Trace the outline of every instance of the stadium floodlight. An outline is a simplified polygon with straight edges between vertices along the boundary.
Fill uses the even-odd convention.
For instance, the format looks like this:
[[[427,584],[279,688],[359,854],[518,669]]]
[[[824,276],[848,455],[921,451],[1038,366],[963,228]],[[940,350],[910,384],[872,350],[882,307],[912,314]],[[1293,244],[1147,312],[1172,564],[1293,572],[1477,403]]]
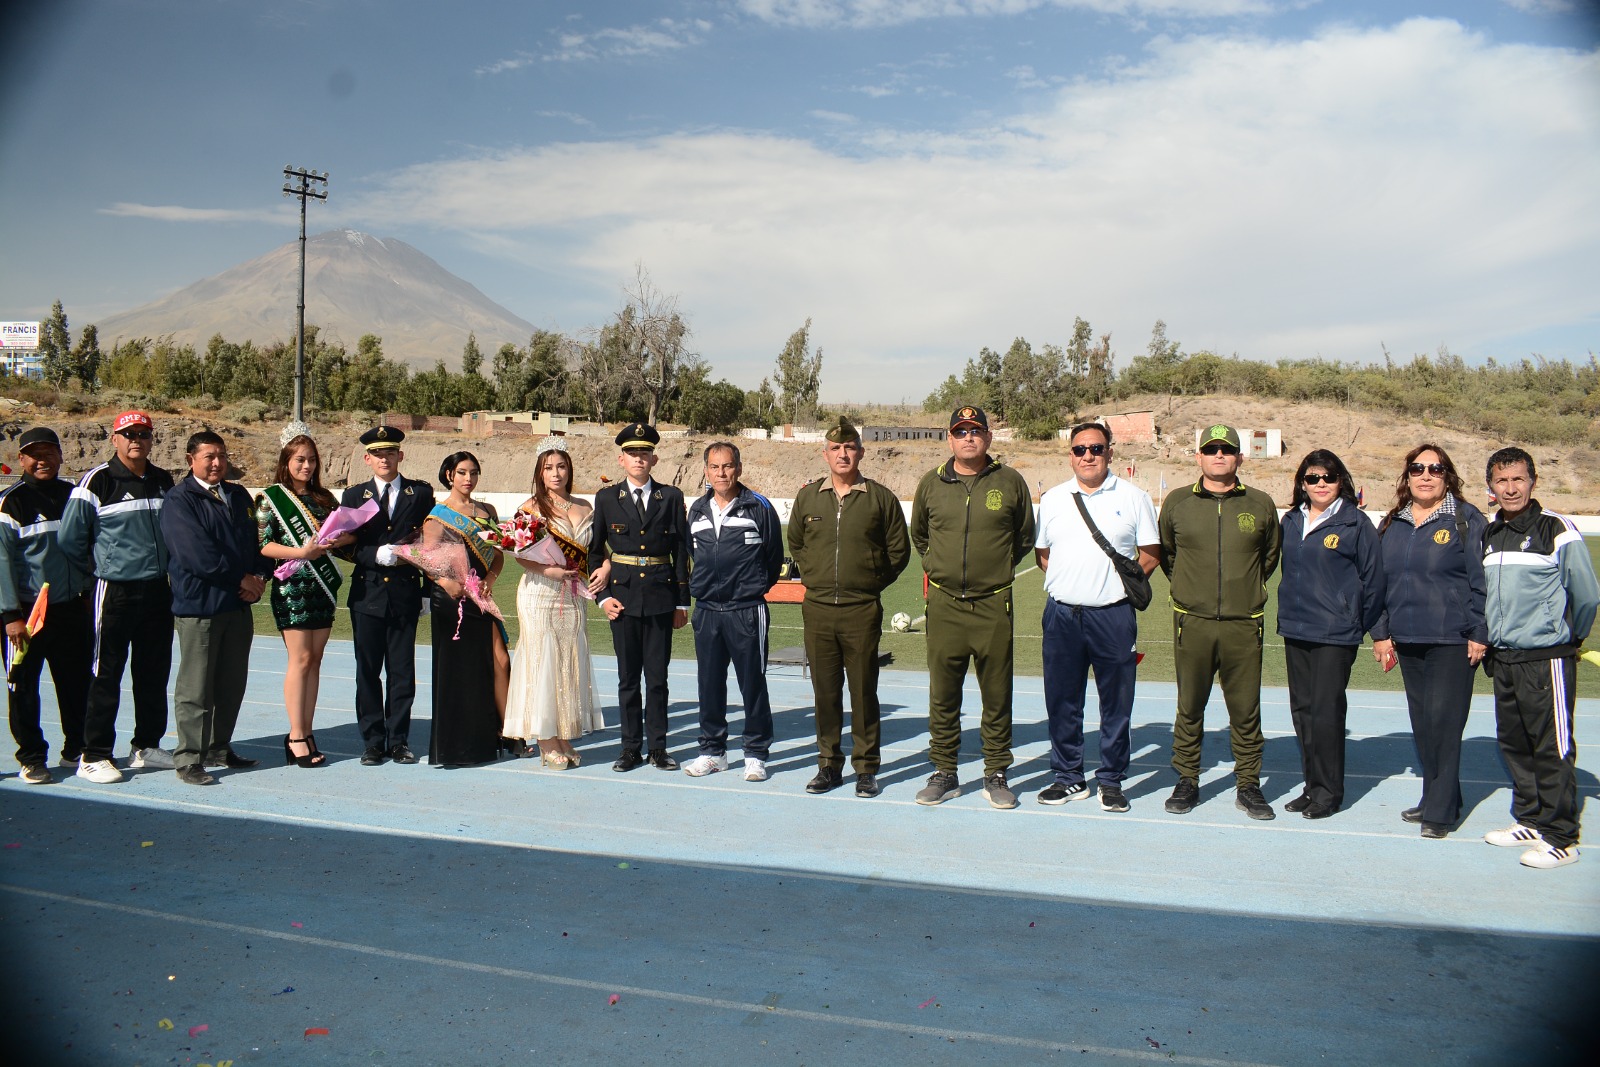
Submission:
[[[282,171],[285,182],[282,192],[285,197],[297,197],[300,202],[300,234],[299,279],[297,313],[297,343],[294,378],[293,418],[298,421],[304,421],[305,278],[306,272],[306,207],[308,199],[327,200],[328,173],[312,171],[286,164]]]

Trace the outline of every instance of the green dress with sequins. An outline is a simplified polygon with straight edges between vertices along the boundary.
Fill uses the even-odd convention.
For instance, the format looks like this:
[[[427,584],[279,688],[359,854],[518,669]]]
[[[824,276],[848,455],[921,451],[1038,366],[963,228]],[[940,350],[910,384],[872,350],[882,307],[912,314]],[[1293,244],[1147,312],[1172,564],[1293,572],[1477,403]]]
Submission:
[[[270,596],[270,604],[275,623],[280,630],[291,629],[313,630],[331,628],[337,606],[308,564],[301,567],[285,581],[273,577]],[[270,504],[262,496],[257,498],[256,511],[259,545],[264,546],[270,543],[293,547],[292,543]],[[307,496],[297,495],[298,499],[319,527],[332,509],[316,503]],[[331,591],[336,594],[341,580],[333,583]]]

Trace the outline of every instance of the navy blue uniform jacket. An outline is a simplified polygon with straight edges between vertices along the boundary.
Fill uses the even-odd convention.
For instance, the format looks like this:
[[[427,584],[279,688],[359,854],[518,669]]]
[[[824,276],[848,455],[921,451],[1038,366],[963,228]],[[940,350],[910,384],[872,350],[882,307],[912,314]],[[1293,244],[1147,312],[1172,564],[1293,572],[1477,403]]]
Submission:
[[[688,544],[684,497],[679,489],[652,481],[648,519],[640,515],[627,480],[618,485],[601,489],[594,497],[595,513],[589,559],[590,572],[599,568],[610,554],[667,558],[667,563],[641,567],[613,561],[608,586],[597,595],[597,602],[613,596],[623,605],[624,615],[640,617],[668,613],[689,604]]]
[[[434,492],[428,483],[401,476],[395,479],[396,502],[390,519],[382,511],[356,531],[356,540],[339,554],[354,564],[348,597],[350,611],[376,616],[416,617],[419,613],[424,580],[419,570],[406,565],[383,567],[376,564],[377,547],[404,541],[418,530],[436,502]],[[380,488],[375,479],[346,487],[342,495],[341,506],[359,507],[369,499],[377,499]]]
[[[1359,646],[1363,633],[1378,625],[1385,603],[1385,579],[1379,535],[1369,518],[1347,500],[1338,510],[1313,529],[1308,536],[1302,537],[1306,516],[1299,508],[1290,509],[1282,522],[1281,577],[1278,598],[1277,632],[1284,637],[1319,644]]]
[[[251,497],[242,486],[224,481],[220,486],[223,499],[219,501],[192,476],[184,476],[164,498],[160,525],[166,543],[173,615],[183,617],[212,617],[250,606],[237,595],[246,574],[269,576],[273,563],[260,554],[257,528]]]

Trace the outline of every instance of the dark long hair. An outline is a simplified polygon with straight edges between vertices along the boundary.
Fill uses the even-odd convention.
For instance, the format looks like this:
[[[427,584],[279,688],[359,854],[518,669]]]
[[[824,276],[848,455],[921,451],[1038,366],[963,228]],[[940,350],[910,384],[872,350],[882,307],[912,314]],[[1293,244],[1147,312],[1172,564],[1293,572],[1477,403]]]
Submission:
[[[1292,498],[1290,508],[1297,508],[1302,504],[1309,503],[1309,496],[1302,481],[1309,468],[1319,467],[1327,473],[1338,477],[1338,497],[1352,505],[1357,505],[1357,498],[1350,474],[1340,458],[1334,453],[1325,449],[1314,449],[1303,458],[1295,475]]]
[[[551,503],[551,496],[542,476],[544,464],[551,456],[559,456],[567,461],[568,469],[567,475],[563,491],[570,497],[574,483],[574,475],[571,457],[564,449],[550,449],[543,453],[537,455],[531,493],[535,503],[535,508],[546,521],[554,520],[556,511]]]
[[[302,433],[290,439],[281,449],[274,476],[274,481],[292,490],[293,483],[288,468],[289,459],[303,446],[309,446],[316,464],[309,480],[306,495],[319,506],[334,508],[337,503],[332,493],[322,486],[320,479],[321,469],[320,453],[313,438]]]
[[[1432,451],[1439,455],[1439,461],[1445,469],[1444,479],[1446,493],[1461,498],[1462,494],[1461,482],[1455,466],[1446,451],[1441,446],[1425,442],[1412,449],[1405,457],[1396,487],[1396,503],[1386,514],[1379,527],[1380,532],[1387,529],[1399,512],[1411,504],[1413,500],[1410,489],[1408,468],[1423,452]]]
[[[469,451],[463,450],[452,453],[445,457],[439,469],[438,478],[441,485],[448,490],[452,489],[452,482],[449,476],[459,464],[466,460],[470,460],[479,467],[481,477],[482,464],[474,454]]]

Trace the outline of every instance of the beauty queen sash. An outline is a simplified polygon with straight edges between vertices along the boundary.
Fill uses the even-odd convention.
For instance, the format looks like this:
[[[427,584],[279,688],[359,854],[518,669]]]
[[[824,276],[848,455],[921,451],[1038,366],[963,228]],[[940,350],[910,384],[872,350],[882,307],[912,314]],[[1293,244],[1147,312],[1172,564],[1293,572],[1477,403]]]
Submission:
[[[315,541],[318,524],[298,496],[280,484],[273,484],[264,490],[263,495],[286,534],[291,547],[300,548]],[[336,590],[343,582],[330,556],[325,555],[317,559],[303,561],[316,580],[318,585],[333,604],[337,606]]]
[[[482,535],[489,527],[481,521],[461,514],[442,504],[436,504],[428,517],[444,524],[460,535],[474,558],[482,565],[485,575],[490,572],[499,549],[484,539]]]

